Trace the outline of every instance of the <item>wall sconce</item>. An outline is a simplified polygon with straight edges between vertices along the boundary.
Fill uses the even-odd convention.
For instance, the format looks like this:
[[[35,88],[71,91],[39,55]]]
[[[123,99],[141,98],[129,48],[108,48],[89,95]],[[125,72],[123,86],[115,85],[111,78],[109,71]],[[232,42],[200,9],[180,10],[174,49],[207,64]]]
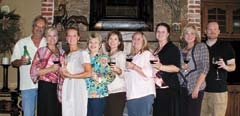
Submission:
[[[181,31],[181,23],[172,23],[172,31],[178,33],[182,32]]]

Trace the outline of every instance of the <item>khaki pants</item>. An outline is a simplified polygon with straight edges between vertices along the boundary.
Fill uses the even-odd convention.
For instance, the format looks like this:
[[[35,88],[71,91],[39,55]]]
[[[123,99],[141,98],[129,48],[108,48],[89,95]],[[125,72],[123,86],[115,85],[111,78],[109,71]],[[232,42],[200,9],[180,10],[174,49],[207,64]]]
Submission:
[[[228,97],[228,92],[215,93],[205,92],[204,91],[204,96],[202,102],[201,112],[201,116],[225,116],[226,111],[227,107]]]

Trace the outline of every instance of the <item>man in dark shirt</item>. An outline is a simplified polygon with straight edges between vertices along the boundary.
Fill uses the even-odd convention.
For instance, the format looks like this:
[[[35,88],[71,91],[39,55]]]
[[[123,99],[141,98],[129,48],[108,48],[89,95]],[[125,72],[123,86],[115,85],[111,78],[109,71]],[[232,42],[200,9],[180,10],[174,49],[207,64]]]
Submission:
[[[228,43],[218,40],[218,36],[220,33],[219,26],[217,22],[209,22],[207,26],[206,33],[208,38],[206,42],[207,45],[209,50],[210,58],[210,69],[207,75],[206,80],[206,86],[202,103],[201,114],[201,116],[225,116],[227,105],[228,98],[227,85],[227,72],[231,72],[235,70],[236,66],[235,61],[235,56],[234,51],[231,45]]]

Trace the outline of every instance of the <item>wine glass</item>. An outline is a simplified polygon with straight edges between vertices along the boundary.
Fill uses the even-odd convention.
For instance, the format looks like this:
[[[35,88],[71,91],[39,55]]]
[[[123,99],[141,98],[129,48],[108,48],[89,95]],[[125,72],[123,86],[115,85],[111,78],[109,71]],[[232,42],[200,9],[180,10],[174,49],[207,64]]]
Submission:
[[[53,59],[53,64],[57,64],[57,65],[61,66],[60,58],[57,57]]]
[[[219,76],[218,66],[219,68],[218,62],[220,58],[218,57],[213,57],[212,59],[212,63],[214,67],[215,69],[216,67],[216,80],[221,80]]]
[[[187,53],[182,53],[183,57],[184,64],[187,65],[189,62],[191,58],[190,57]],[[184,72],[187,72],[187,68],[186,69],[185,67]]]
[[[157,56],[153,56],[153,54],[150,58],[150,63],[153,64],[154,64],[158,61]]]
[[[60,64],[60,61],[58,60],[52,62],[55,64]]]
[[[117,64],[116,63],[116,59],[114,58],[110,58],[110,61],[108,62],[109,66]]]
[[[127,55],[126,58],[127,63],[128,62],[132,62],[133,58],[133,56],[131,55]],[[129,69],[124,70],[127,72],[129,72]]]

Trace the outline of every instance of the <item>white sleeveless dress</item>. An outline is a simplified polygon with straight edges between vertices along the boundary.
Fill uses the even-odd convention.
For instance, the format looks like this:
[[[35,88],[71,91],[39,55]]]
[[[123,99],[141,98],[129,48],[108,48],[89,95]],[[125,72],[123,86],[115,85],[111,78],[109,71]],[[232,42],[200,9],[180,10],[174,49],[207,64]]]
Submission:
[[[77,79],[65,78],[64,81],[62,89],[62,116],[86,116],[87,114],[87,109],[88,95],[85,80],[83,79]],[[90,58],[88,53],[87,52],[87,51],[78,50],[69,54],[66,59],[67,65],[66,67],[69,72],[73,74],[75,74],[83,72],[84,70],[82,66],[83,63],[90,63]]]

